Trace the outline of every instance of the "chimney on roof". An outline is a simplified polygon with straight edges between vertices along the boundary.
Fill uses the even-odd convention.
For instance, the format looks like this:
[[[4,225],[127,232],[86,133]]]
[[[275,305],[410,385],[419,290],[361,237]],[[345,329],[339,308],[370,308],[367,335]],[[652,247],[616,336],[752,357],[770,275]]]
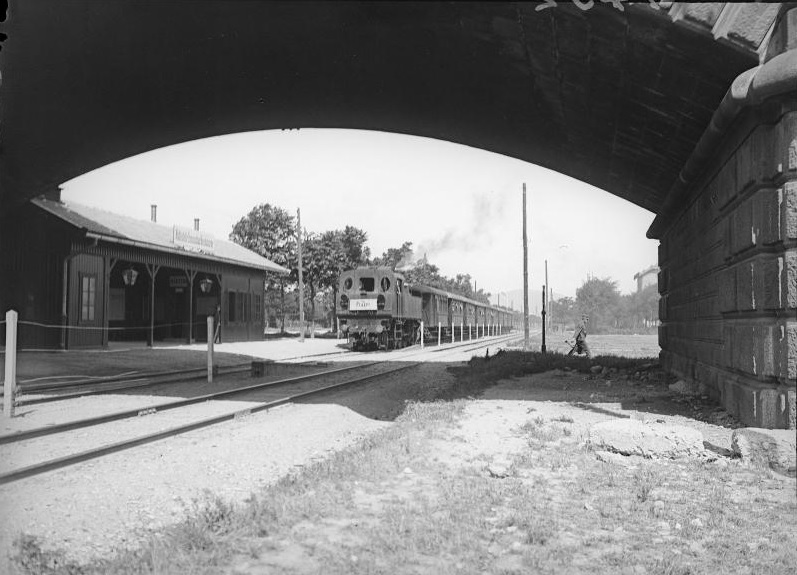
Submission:
[[[200,227],[199,226],[200,219],[198,218],[194,218],[194,229],[195,231],[199,231]]]
[[[153,223],[157,222],[157,205],[155,204],[151,204],[151,220]]]

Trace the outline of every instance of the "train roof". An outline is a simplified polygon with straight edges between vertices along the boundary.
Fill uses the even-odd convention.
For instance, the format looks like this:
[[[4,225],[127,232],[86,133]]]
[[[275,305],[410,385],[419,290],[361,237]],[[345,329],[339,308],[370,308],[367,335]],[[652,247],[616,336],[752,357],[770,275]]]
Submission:
[[[443,296],[476,306],[503,312],[511,312],[512,310],[497,307],[490,304],[486,304],[463,296],[454,292],[451,292],[437,288],[420,284],[410,284],[410,289],[422,293],[429,293]]]

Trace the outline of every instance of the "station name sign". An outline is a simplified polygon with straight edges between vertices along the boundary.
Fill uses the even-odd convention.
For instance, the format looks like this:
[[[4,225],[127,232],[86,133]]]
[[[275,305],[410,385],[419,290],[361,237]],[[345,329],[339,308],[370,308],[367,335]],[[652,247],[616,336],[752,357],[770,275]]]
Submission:
[[[187,251],[210,253],[214,252],[214,241],[212,237],[195,230],[178,226],[173,226],[173,243],[177,246]]]

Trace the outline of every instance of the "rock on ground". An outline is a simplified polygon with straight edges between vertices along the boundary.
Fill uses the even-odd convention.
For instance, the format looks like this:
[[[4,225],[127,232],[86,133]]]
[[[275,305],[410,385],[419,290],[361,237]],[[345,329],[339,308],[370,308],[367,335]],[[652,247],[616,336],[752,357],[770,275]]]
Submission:
[[[650,425],[634,419],[621,419],[598,423],[589,429],[589,442],[597,449],[627,455],[638,455],[648,458],[674,458],[704,454],[703,436],[699,431],[685,426],[656,424]]]
[[[794,474],[797,470],[796,455],[797,440],[794,430],[751,428],[742,428],[734,430],[731,439],[731,447],[734,453],[744,461],[755,464],[762,464],[782,473]]]

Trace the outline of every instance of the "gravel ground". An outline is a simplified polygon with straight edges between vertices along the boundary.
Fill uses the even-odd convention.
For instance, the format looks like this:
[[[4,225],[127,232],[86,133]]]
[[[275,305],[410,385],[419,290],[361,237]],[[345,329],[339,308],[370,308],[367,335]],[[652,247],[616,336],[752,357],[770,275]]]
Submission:
[[[0,495],[3,523],[0,533],[0,552],[5,558],[15,535],[22,531],[40,536],[46,543],[67,549],[72,557],[80,560],[107,553],[115,547],[135,544],[151,530],[181,519],[193,500],[208,491],[231,500],[243,500],[252,492],[299,466],[346,446],[386,424],[371,420],[343,407],[328,405],[289,405],[242,419],[200,430],[2,486]]]

